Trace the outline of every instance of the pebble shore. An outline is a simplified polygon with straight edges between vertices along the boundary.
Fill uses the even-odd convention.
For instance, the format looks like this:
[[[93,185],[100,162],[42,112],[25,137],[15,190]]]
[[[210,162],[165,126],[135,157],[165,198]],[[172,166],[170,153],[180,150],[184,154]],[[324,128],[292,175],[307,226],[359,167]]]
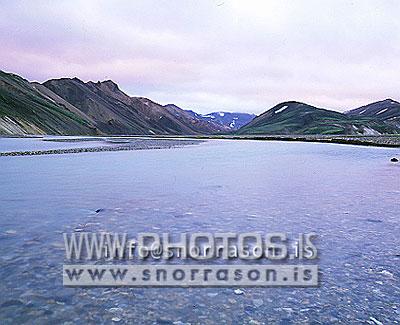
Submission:
[[[125,144],[112,145],[95,147],[84,148],[74,148],[54,149],[48,150],[26,151],[0,152],[0,156],[27,156],[42,155],[65,154],[92,152],[120,151],[137,150],[162,149],[167,149],[185,146],[188,145],[196,145],[205,141],[197,140],[183,140],[161,139],[160,140],[154,139],[141,139],[139,140],[132,140]]]

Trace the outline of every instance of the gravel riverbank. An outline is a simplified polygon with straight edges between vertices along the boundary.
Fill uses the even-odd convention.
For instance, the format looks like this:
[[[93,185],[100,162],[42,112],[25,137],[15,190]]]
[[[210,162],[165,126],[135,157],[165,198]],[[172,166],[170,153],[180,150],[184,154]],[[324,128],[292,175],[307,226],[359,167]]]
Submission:
[[[367,146],[390,147],[400,147],[400,135],[388,135],[366,136],[350,136],[342,135],[344,136],[326,135],[253,135],[246,136],[234,136],[230,138],[235,139],[245,139],[273,141],[290,141],[311,142],[334,143],[343,144],[360,145]]]
[[[123,144],[119,143],[116,143],[112,145],[93,147],[71,148],[54,149],[46,150],[18,151],[4,152],[0,152],[0,156],[28,156],[39,155],[62,154],[80,153],[89,152],[119,151],[136,150],[162,149],[166,149],[180,147],[188,145],[195,145],[199,144],[205,141],[199,140],[153,139],[133,139],[128,142]]]

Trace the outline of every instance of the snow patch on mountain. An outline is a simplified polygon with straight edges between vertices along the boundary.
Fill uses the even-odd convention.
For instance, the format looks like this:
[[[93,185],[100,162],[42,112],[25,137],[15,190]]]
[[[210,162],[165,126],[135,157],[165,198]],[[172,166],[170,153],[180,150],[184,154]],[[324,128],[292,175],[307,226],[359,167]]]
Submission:
[[[376,115],[382,114],[383,113],[387,111],[389,109],[387,108],[384,109],[376,113]]]
[[[274,112],[276,114],[281,112],[288,108],[288,105],[286,105],[282,107]]]

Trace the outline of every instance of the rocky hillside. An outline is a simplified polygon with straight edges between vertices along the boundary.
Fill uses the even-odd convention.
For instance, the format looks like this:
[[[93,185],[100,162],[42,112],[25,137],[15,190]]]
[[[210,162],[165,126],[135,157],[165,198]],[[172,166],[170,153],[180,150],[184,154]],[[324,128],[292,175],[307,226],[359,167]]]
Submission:
[[[48,90],[43,91],[42,87],[28,81],[16,75],[7,73],[0,71],[0,134],[59,134],[63,135],[96,134],[97,131],[91,120],[77,110],[71,107],[55,94]]]
[[[283,135],[288,134],[317,134],[358,135],[362,134],[366,135],[391,134],[395,134],[400,133],[400,128],[393,123],[387,121],[376,117],[362,116],[349,112],[345,114],[316,107],[303,103],[291,101],[279,104],[257,117],[238,131],[238,134],[279,134]],[[395,108],[387,107],[387,115]]]
[[[85,83],[77,78],[72,79],[57,79],[46,81],[43,85],[67,101],[94,120],[97,128],[104,133],[109,134],[203,134],[216,133],[220,132],[222,128],[212,128],[203,123],[197,123],[193,119],[185,118],[183,112],[178,117],[175,111],[158,104],[148,99],[140,97],[130,97],[119,89],[118,85],[110,80],[99,82],[89,82]]]
[[[177,135],[210,134],[228,132],[226,127],[213,123],[208,123],[201,119],[197,119],[178,107],[165,107],[145,98],[139,97],[131,97],[120,90],[117,84],[110,80],[99,82],[84,82],[76,78],[51,79],[42,84],[28,81],[14,74],[0,72],[0,134],[52,134],[73,135],[80,134],[84,135],[99,134],[167,134]]]
[[[354,118],[364,118],[367,120],[377,120],[385,122],[385,123],[394,127],[400,129],[400,103],[391,99],[385,99],[387,100],[380,101],[367,105],[361,107],[353,110],[347,111],[345,114]]]

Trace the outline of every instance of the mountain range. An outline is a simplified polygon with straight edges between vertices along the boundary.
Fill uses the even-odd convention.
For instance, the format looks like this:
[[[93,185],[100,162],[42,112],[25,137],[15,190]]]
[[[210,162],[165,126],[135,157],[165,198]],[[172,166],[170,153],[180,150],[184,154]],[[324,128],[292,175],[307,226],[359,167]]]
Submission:
[[[118,85],[110,80],[99,82],[84,82],[76,78],[65,78],[48,80],[42,84],[28,81],[16,75],[0,71],[0,134],[48,134],[69,135],[136,134],[149,135],[153,134],[164,135],[175,135],[216,134],[231,131],[223,125],[198,119],[176,106],[167,108],[146,98],[140,97],[130,97],[119,89]]]
[[[240,129],[243,126],[247,124],[257,116],[254,114],[247,113],[231,112],[214,112],[206,114],[200,114],[190,110],[188,112],[193,116],[197,118],[205,120],[205,121],[217,123],[228,127],[231,131]]]
[[[277,105],[255,118],[249,123],[239,130],[237,134],[273,134],[277,135],[302,134],[358,135],[400,134],[400,103],[390,99],[384,100],[342,113],[325,109],[319,108],[303,103],[292,101],[281,103]]]
[[[374,103],[342,113],[316,107],[303,103],[292,101],[282,103],[277,105],[258,116],[246,113],[235,113],[219,111],[207,114],[200,114],[190,110],[183,109],[173,104],[161,105],[147,98],[129,96],[120,89],[117,84],[110,80],[94,82],[84,82],[76,78],[51,79],[43,83],[31,82],[15,74],[0,71],[0,134],[16,135],[29,134],[80,135],[127,135],[131,134],[146,135],[160,135],[263,134],[361,134],[369,135],[380,134],[400,134],[400,103],[390,99]]]

